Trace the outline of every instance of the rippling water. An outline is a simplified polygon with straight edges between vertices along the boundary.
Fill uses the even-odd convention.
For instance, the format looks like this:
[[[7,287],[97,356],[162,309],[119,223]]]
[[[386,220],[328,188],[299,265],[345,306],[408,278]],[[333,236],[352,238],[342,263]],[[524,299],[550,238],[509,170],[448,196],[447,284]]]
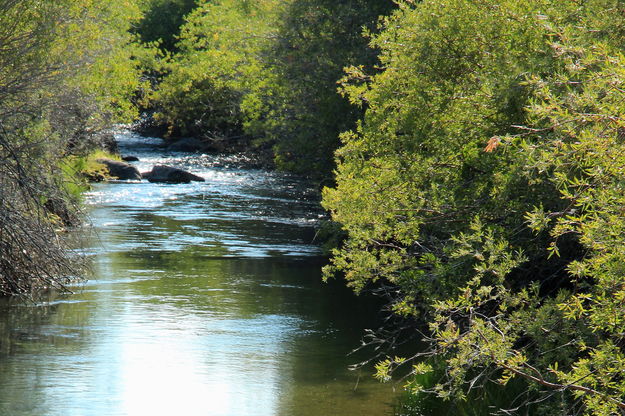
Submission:
[[[352,295],[341,283],[320,283],[321,252],[315,242],[315,227],[321,216],[314,190],[295,177],[250,168],[243,158],[159,152],[154,150],[159,140],[122,132],[117,135],[123,153],[139,156],[138,168],[143,171],[162,163],[181,167],[205,178],[207,182],[176,185],[143,182],[98,184],[87,196],[93,232],[87,252],[94,258],[93,278],[75,288],[76,293],[40,305],[0,302],[0,415],[152,415],[278,416],[391,415],[392,387],[376,383],[366,369],[351,373],[346,367],[364,357],[347,355],[358,343],[363,329],[373,323],[375,306]]]

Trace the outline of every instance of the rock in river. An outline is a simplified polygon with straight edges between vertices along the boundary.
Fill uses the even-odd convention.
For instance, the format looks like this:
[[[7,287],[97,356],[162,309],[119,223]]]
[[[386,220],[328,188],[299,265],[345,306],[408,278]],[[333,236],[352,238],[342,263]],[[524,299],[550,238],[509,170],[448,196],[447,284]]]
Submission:
[[[104,158],[100,158],[95,160],[106,167],[111,177],[113,177],[122,180],[141,180],[141,175],[139,171],[133,166],[127,163],[121,161],[110,159]]]
[[[150,182],[171,183],[187,183],[194,181],[205,182],[204,178],[178,168],[165,165],[155,165],[150,172],[143,173],[142,176]]]

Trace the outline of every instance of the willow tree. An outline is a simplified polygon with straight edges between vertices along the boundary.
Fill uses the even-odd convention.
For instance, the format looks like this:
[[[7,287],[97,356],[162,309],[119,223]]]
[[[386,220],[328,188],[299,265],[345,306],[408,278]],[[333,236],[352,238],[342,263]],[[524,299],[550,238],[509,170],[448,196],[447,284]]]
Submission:
[[[339,145],[339,134],[355,126],[355,122],[361,115],[361,111],[337,93],[337,82],[343,75],[343,68],[352,65],[362,65],[370,69],[375,62],[376,51],[367,47],[367,39],[363,34],[375,32],[380,17],[389,14],[396,4],[390,0],[360,0],[345,2],[326,0],[294,0],[284,3],[277,20],[275,38],[270,44],[265,45],[263,73],[270,79],[254,90],[252,105],[244,106],[248,120],[246,126],[248,131],[273,146],[276,163],[279,168],[330,181],[334,166],[333,153]]]
[[[60,161],[70,146],[75,146],[117,120],[127,120],[134,116],[135,111],[130,99],[139,86],[138,75],[132,60],[131,39],[127,33],[131,20],[136,17],[135,10],[126,1],[100,2],[85,0],[65,0],[52,2],[0,0],[0,294],[30,294],[35,288],[61,285],[74,274],[70,257],[58,230],[77,219],[60,168]]]
[[[538,404],[540,414],[571,414],[608,415],[625,413],[625,273],[624,167],[625,63],[623,54],[625,19],[622,2],[605,0],[573,1],[532,0],[528,2],[445,0],[401,3],[399,11],[385,21],[382,33],[373,38],[372,47],[380,48],[382,73],[371,75],[357,67],[351,68],[344,84],[344,95],[367,110],[357,129],[342,135],[343,145],[338,152],[337,187],[324,190],[324,204],[349,235],[343,246],[336,250],[326,275],[341,272],[356,291],[381,284],[394,288],[393,312],[427,322],[430,351],[415,353],[414,359],[388,359],[378,365],[379,378],[389,378],[395,366],[412,364],[415,376],[433,369],[423,355],[435,356],[446,365],[438,382],[420,386],[416,376],[409,387],[415,392],[426,390],[445,398],[464,398],[472,388],[490,383],[504,385],[511,379],[524,379]]]
[[[172,52],[176,51],[177,38],[180,33],[180,29],[183,25],[185,16],[191,12],[196,6],[196,0],[137,0],[143,13],[142,17],[133,29],[140,37],[142,42],[147,43],[157,42],[160,47],[166,51]]]
[[[157,110],[156,118],[168,127],[170,134],[175,136],[191,134],[209,140],[236,140],[242,137],[244,118],[240,104],[250,92],[265,81],[262,69],[262,49],[274,38],[277,14],[282,2],[277,0],[248,1],[244,0],[222,0],[218,1],[201,1],[193,12],[188,15],[185,24],[182,28],[176,54],[166,68],[166,75],[153,96],[154,104]]]

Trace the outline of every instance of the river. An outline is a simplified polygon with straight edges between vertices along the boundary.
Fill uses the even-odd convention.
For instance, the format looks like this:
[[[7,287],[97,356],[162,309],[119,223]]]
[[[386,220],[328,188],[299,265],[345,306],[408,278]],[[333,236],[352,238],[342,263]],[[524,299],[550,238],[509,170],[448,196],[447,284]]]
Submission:
[[[315,241],[315,228],[321,215],[312,189],[300,179],[284,174],[248,168],[240,157],[155,152],[159,140],[122,132],[117,135],[123,153],[139,156],[139,170],[147,170],[154,164],[165,163],[181,167],[206,178],[206,182],[176,185],[141,183],[98,183],[87,196],[91,224],[86,253],[93,259],[91,279],[72,288],[75,293],[35,304],[9,300],[0,301],[0,416],[156,416],[161,415],[262,416],[392,415],[393,386],[378,384],[367,370],[349,371],[347,367],[364,357],[347,354],[358,345],[364,329],[372,325],[376,315],[372,304],[351,294],[341,282],[321,283],[320,268],[325,262]]]

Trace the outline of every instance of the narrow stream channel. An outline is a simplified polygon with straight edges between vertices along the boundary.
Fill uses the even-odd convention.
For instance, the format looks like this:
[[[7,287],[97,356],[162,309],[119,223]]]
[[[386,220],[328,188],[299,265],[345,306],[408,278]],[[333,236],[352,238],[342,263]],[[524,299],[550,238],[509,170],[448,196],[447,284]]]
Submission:
[[[74,288],[76,293],[38,305],[0,301],[0,415],[15,416],[142,416],[173,415],[248,416],[379,416],[392,414],[393,386],[378,384],[367,371],[348,371],[346,367],[363,357],[347,355],[359,342],[363,329],[371,325],[375,309],[351,294],[340,282],[322,284],[319,271],[324,261],[314,239],[319,214],[313,191],[303,182],[288,175],[245,168],[236,157],[158,153],[154,149],[157,140],[122,132],[118,136],[123,153],[138,156],[140,171],[160,162],[181,167],[206,178],[206,182],[178,185],[139,183],[98,184],[87,197],[94,230],[88,249],[95,265],[92,279]]]

